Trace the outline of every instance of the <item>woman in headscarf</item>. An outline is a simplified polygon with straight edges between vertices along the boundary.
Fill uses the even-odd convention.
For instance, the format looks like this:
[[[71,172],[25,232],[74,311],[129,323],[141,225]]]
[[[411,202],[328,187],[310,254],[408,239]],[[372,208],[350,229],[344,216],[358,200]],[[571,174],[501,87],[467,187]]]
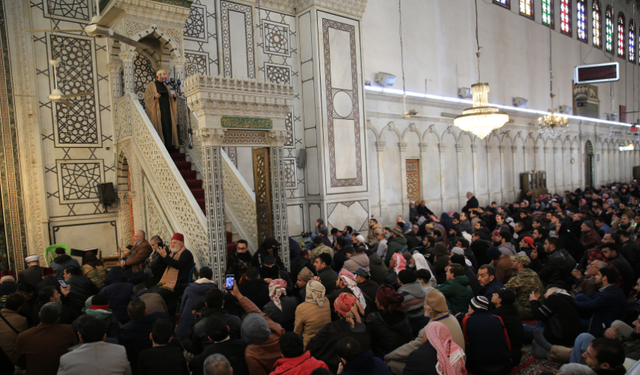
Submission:
[[[311,355],[317,359],[325,362],[333,373],[337,372],[339,361],[339,357],[335,351],[336,345],[341,339],[348,337],[354,338],[360,343],[362,350],[371,350],[371,337],[368,328],[363,322],[363,316],[364,310],[362,306],[354,295],[350,293],[344,292],[337,297],[333,305],[339,319],[326,324],[307,344],[306,349],[310,351]]]
[[[297,302],[296,298],[292,296],[288,296],[286,291],[287,285],[286,281],[282,279],[273,279],[269,285],[269,296],[271,301],[266,304],[262,310],[270,318],[275,322],[279,324],[288,332],[293,331],[295,317],[295,313],[297,306]]]
[[[448,328],[443,324],[439,322],[432,322],[426,326],[422,340],[422,345],[410,354],[407,361],[402,375],[464,375],[468,373],[465,367],[465,357],[464,350],[454,342]]]
[[[90,251],[84,254],[83,259],[83,264],[82,269],[83,275],[87,277],[99,288],[103,288],[105,284],[103,281],[107,273],[102,261],[97,258],[94,252]]]
[[[376,294],[376,304],[379,310],[369,315],[366,321],[372,337],[371,344],[374,355],[380,358],[404,344],[410,341],[413,337],[409,320],[402,306],[404,300],[403,296],[397,293],[394,288],[388,285],[381,285]]]
[[[325,296],[326,288],[318,281],[316,277],[308,282],[306,286],[306,300],[298,306],[295,311],[295,321],[294,332],[302,336],[304,345],[306,345],[325,325],[331,321],[331,312],[329,300]]]

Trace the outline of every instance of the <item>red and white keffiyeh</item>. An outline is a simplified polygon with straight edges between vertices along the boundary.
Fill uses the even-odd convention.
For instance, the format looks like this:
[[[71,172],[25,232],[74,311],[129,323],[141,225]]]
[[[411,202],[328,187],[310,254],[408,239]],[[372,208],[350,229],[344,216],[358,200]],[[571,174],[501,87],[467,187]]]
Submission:
[[[349,288],[364,308],[366,308],[366,302],[363,294],[361,290],[357,285],[356,279],[354,274],[347,270],[342,268],[338,275],[341,279],[344,284]]]
[[[394,271],[397,275],[401,271],[406,269],[406,261],[404,257],[401,253],[394,253],[392,258],[395,260]]]
[[[282,294],[286,295],[286,290],[287,284],[285,280],[281,279],[273,279],[269,285],[269,294],[270,298],[274,303],[277,308],[282,311],[282,308],[280,298]]]
[[[465,365],[465,354],[461,347],[456,344],[453,340],[449,329],[442,323],[433,321],[429,323],[424,330],[424,334],[430,343],[437,351],[437,360],[436,371],[441,375],[463,375],[468,374]]]

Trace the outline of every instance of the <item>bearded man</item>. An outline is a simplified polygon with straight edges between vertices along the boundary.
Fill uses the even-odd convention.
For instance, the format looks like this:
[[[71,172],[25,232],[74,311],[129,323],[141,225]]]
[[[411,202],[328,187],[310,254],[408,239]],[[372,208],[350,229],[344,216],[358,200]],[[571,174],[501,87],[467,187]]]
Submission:
[[[144,97],[146,113],[158,134],[168,151],[178,150],[179,146],[177,127],[177,119],[176,115],[177,111],[176,98],[176,93],[172,95],[168,86],[164,83],[167,79],[167,72],[159,69],[156,73],[156,80],[148,84],[145,91]]]
[[[175,314],[178,298],[183,293],[185,286],[189,281],[188,279],[189,273],[194,264],[193,254],[184,247],[184,236],[180,233],[175,233],[171,240],[169,249],[165,247],[158,249],[158,253],[162,259],[162,263],[167,266],[158,284],[150,288],[150,292],[154,292],[159,294],[163,297],[171,315]]]

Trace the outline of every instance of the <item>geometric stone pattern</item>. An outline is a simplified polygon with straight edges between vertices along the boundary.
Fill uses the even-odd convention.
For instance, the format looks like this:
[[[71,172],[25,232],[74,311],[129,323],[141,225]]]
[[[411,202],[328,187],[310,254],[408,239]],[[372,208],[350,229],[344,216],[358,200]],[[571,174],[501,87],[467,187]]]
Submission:
[[[90,19],[90,15],[89,4],[93,5],[95,2],[91,0],[46,0],[45,15],[55,18],[62,19],[82,20],[89,21]]]
[[[146,89],[147,85],[155,80],[155,70],[152,65],[148,58],[139,53],[134,62],[134,72],[135,92],[138,97],[140,102],[144,109],[145,106],[144,99],[144,93]]]
[[[223,61],[223,77],[232,77],[231,52],[231,44],[229,14],[230,11],[244,13],[245,24],[247,77],[251,79],[255,79],[255,66],[253,41],[252,8],[253,7],[222,0],[220,1],[221,13],[221,21]]]
[[[186,77],[197,74],[204,75],[208,75],[208,58],[209,58],[207,54],[193,53],[185,53],[185,73]]]
[[[94,77],[92,51],[92,40],[55,35],[50,35],[52,58],[61,60],[57,70],[58,81],[56,86],[64,94],[87,92],[94,92]],[[102,145],[97,121],[95,95],[90,95],[69,99],[75,105],[70,107],[63,104],[55,103],[57,125],[56,142],[58,147],[77,147]]]
[[[287,209],[286,195],[284,159],[283,154],[285,150],[281,147],[271,147],[269,159],[270,164],[271,186],[272,220],[273,236],[277,241],[281,243],[280,256],[284,263],[285,268],[289,269],[290,259],[289,255],[288,207]]]
[[[77,160],[69,161],[57,160],[60,188],[61,194],[60,198],[61,204],[75,203],[79,201],[89,202],[98,200],[97,185],[103,182],[103,160],[84,160],[86,161]]]
[[[184,36],[185,38],[202,40],[206,41],[207,34],[205,17],[206,13],[206,8],[202,6],[193,5],[190,10],[189,16],[184,26]]]
[[[274,22],[263,21],[264,34],[264,49],[265,53],[281,55],[286,56],[290,56],[291,51],[289,47],[289,26],[285,24],[273,23]]]

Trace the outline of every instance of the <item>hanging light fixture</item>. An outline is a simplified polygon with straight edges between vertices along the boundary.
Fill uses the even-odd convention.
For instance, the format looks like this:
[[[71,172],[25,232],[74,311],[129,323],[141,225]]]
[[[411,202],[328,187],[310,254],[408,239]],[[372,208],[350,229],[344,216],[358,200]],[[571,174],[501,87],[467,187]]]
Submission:
[[[555,138],[566,131],[568,128],[568,118],[562,115],[559,109],[549,109],[550,114],[538,118],[538,123],[539,131],[542,135],[546,135],[550,138]],[[553,100],[555,96],[553,92],[553,82],[552,59],[552,39],[551,28],[549,28],[550,62],[550,93],[551,107],[553,108]]]
[[[483,139],[495,129],[502,127],[509,119],[508,115],[497,108],[489,106],[488,101],[489,84],[481,82],[480,75],[480,65],[481,49],[479,45],[478,28],[478,19],[477,0],[475,0],[476,30],[476,35],[477,49],[476,55],[478,62],[478,83],[471,86],[471,90],[473,99],[473,106],[464,110],[462,114],[454,119],[454,125],[477,136],[478,138]]]
[[[635,147],[633,142],[629,135],[629,133],[627,133],[622,140],[619,145],[619,151],[633,151]]]

